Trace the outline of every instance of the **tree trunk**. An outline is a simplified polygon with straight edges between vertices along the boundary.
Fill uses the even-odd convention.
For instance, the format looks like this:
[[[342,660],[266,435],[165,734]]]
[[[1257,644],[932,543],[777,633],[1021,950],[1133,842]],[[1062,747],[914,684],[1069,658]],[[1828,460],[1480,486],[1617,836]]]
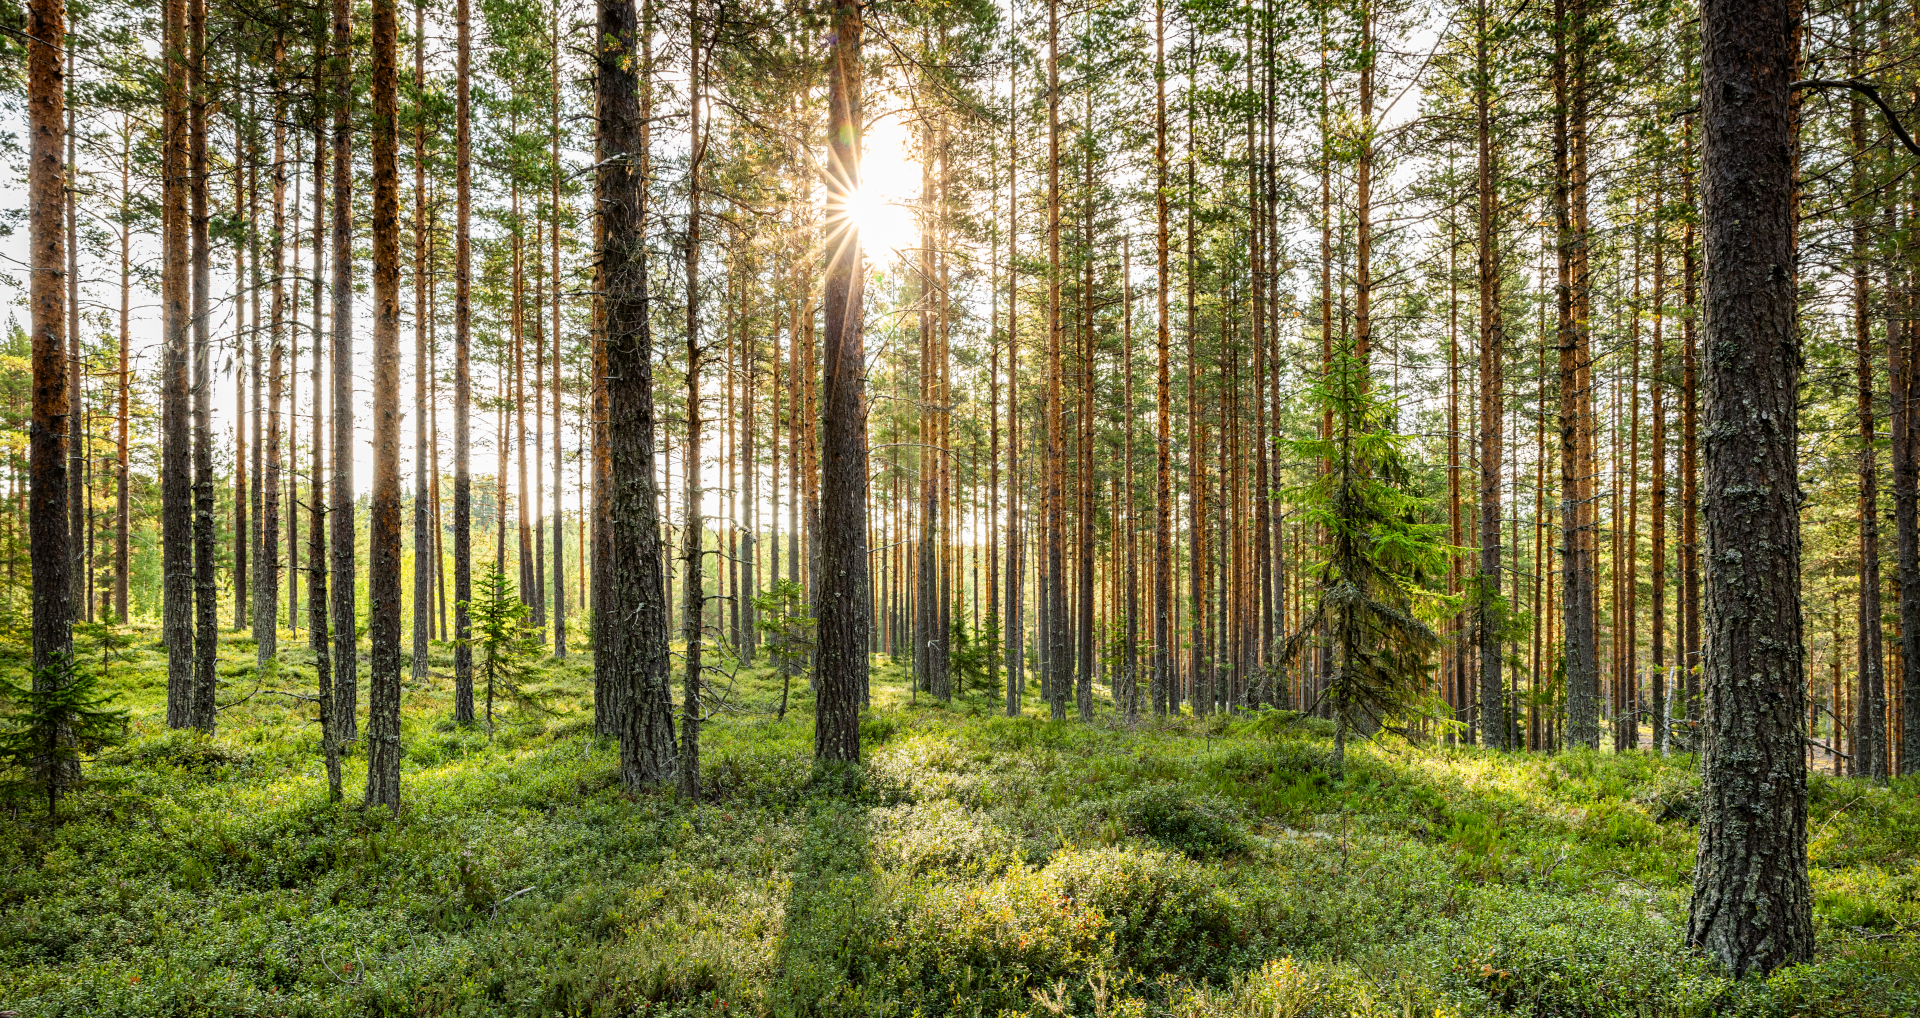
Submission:
[[[1154,606],[1152,708],[1156,716],[1165,716],[1171,708],[1177,710],[1174,679],[1172,551],[1173,505],[1171,482],[1170,326],[1169,321],[1169,199],[1165,48],[1165,0],[1155,0],[1155,80],[1156,338],[1156,478],[1154,551],[1153,560]]]
[[[29,528],[32,575],[32,637],[33,689],[41,692],[59,659],[72,652],[73,585],[68,477],[70,384],[66,342],[67,243],[65,217],[66,170],[63,160],[65,81],[60,55],[67,44],[65,0],[33,0],[29,7],[28,78],[29,151],[28,178],[33,395],[30,440]]]
[[[834,9],[829,92],[827,185],[829,246],[825,282],[826,347],[822,382],[825,390],[821,492],[820,571],[815,574],[819,590],[818,710],[815,733],[815,758],[819,761],[858,761],[860,754],[858,714],[867,679],[868,603],[866,410],[864,404],[863,276],[859,233],[850,216],[849,203],[859,187],[860,128],[863,122],[861,69],[862,17],[858,3],[837,0]]]
[[[128,621],[130,546],[129,444],[130,440],[130,295],[131,267],[130,254],[131,216],[131,123],[128,117],[122,121],[120,228],[120,300],[116,381],[117,391],[115,561],[115,581],[114,600],[116,620],[123,625]]]
[[[635,55],[638,20],[631,0],[597,0],[596,98],[599,132],[596,177],[603,242],[599,260],[604,284],[607,415],[610,461],[607,519],[610,551],[603,601],[596,601],[596,667],[608,671],[608,685],[620,689],[621,776],[629,790],[655,789],[672,783],[676,769],[660,541],[658,486],[654,450],[655,429],[645,253],[644,128]]]
[[[1813,932],[1808,876],[1797,465],[1799,354],[1795,326],[1793,189],[1790,86],[1795,71],[1793,0],[1706,0],[1701,14],[1704,182],[1702,209],[1706,249],[1706,541],[1711,563],[1703,601],[1714,652],[1706,657],[1702,816],[1687,941],[1739,977],[1811,959]]]
[[[188,33],[190,37],[188,126],[192,296],[193,387],[192,391],[193,453],[194,640],[192,725],[210,734],[215,725],[217,680],[217,634],[215,573],[213,469],[210,426],[212,387],[211,336],[211,280],[208,193],[209,186],[206,64],[206,0],[189,0]]]
[[[469,232],[471,216],[471,101],[470,97],[471,39],[469,0],[456,0],[456,76],[455,89],[456,143],[455,163],[456,185],[454,340],[455,363],[454,396],[454,467],[452,511],[454,590],[454,721],[469,726],[474,720],[470,602],[472,598],[470,409],[471,403],[471,245]]]
[[[331,583],[336,741],[349,746],[357,737],[357,661],[355,601],[355,496],[353,488],[354,438],[351,110],[352,101],[351,32],[348,0],[333,0],[331,11],[332,45],[329,70],[334,91],[332,131],[332,354],[332,453],[330,505]]]
[[[167,110],[161,193],[161,302],[165,307],[159,374],[159,412],[161,416],[161,452],[159,456],[159,542],[165,597],[161,611],[161,642],[167,643],[167,727],[186,728],[194,723],[194,518],[192,514],[192,447],[188,441],[188,378],[186,374],[186,338],[190,324],[186,268],[186,0],[167,0],[167,35],[163,49],[167,55]]]
[[[308,591],[310,628],[309,642],[315,665],[322,746],[329,782],[329,802],[339,802],[342,797],[339,752],[340,739],[333,690],[328,610],[327,501],[324,454],[326,447],[325,415],[326,391],[322,384],[321,329],[321,273],[326,229],[324,180],[327,150],[324,140],[324,36],[317,34],[314,45],[314,221],[313,246],[315,279],[312,330],[315,345],[312,352],[311,383],[313,408]]]
[[[269,358],[266,427],[263,443],[264,471],[260,487],[262,508],[258,581],[255,585],[254,627],[257,643],[257,665],[262,668],[277,656],[282,453],[281,442],[281,412],[284,388],[286,304],[285,272],[286,226],[286,105],[280,73],[285,57],[284,35],[277,32],[274,42],[274,148],[271,174],[273,227],[271,232],[272,284],[269,312]]]
[[[413,622],[410,676],[417,681],[426,680],[429,670],[429,646],[432,624],[432,586],[439,559],[433,553],[433,534],[430,520],[428,434],[430,368],[428,344],[429,286],[427,278],[428,227],[426,218],[425,151],[424,1],[415,0],[414,79],[415,118],[413,143],[414,167],[413,210],[414,254],[413,277],[414,298],[414,454],[415,464],[412,544],[414,555],[413,586]]]
[[[1480,562],[1476,585],[1481,731],[1486,747],[1509,749],[1507,711],[1503,690],[1499,636],[1507,610],[1500,598],[1501,518],[1500,466],[1504,449],[1503,420],[1504,339],[1497,229],[1498,200],[1495,158],[1491,138],[1493,97],[1489,53],[1488,3],[1483,0],[1476,6],[1476,60],[1475,105],[1477,145],[1477,268],[1478,272],[1480,401]]]
[[[686,306],[685,443],[683,451],[683,527],[682,542],[684,593],[682,620],[684,662],[678,788],[686,799],[697,802],[701,794],[699,767],[699,735],[706,596],[704,574],[704,551],[701,394],[699,380],[702,358],[699,325],[699,264],[701,240],[700,174],[706,140],[701,133],[701,60],[704,43],[698,1],[693,0],[690,15],[689,81],[690,85],[689,126],[688,212],[685,259]]]
[[[397,160],[397,31],[396,0],[372,0],[371,50],[372,152],[372,236],[374,477],[369,506],[369,623],[370,660],[366,804],[384,805],[397,812],[400,804],[401,590],[400,566],[399,393],[399,186]]]

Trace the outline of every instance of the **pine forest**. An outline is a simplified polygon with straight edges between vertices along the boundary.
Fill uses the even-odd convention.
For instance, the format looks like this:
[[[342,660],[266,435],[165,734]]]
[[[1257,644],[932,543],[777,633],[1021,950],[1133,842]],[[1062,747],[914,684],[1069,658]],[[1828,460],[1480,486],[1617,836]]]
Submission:
[[[25,0],[0,10],[0,253],[0,560],[0,1016],[290,1014],[1201,1016],[1888,1016],[1920,1013],[1920,8],[1890,0],[312,0]]]

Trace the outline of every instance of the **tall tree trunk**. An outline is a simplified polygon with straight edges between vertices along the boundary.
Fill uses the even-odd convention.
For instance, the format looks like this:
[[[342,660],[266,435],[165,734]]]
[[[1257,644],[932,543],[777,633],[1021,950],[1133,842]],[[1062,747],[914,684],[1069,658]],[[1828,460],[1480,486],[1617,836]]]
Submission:
[[[1046,679],[1051,718],[1058,720],[1065,718],[1065,696],[1071,685],[1071,650],[1067,644],[1066,604],[1064,594],[1064,536],[1062,412],[1060,237],[1058,22],[1058,0],[1048,0],[1048,268],[1048,373],[1046,403],[1046,481],[1045,534],[1048,666]]]
[[[859,233],[850,216],[850,203],[859,186],[860,129],[864,122],[861,73],[862,15],[857,2],[837,0],[834,8],[829,92],[827,185],[829,216],[825,288],[826,342],[823,384],[825,391],[820,522],[831,531],[822,534],[819,583],[819,684],[815,744],[816,761],[857,761],[860,755],[858,715],[867,680],[868,611],[867,498],[868,456],[864,399],[863,276]]]
[[[1159,717],[1178,707],[1174,687],[1174,653],[1172,559],[1173,499],[1171,485],[1170,323],[1169,316],[1170,259],[1169,254],[1169,198],[1165,47],[1165,1],[1155,0],[1155,82],[1156,336],[1156,478],[1154,552],[1154,656],[1152,684],[1153,713]]]
[[[325,139],[325,32],[316,32],[314,43],[314,230],[312,238],[315,276],[312,333],[314,340],[311,369],[313,418],[312,434],[308,589],[309,611],[309,644],[315,664],[322,750],[328,774],[330,803],[341,801],[340,738],[333,688],[328,607],[327,500],[324,452],[326,448],[325,407],[327,396],[322,377],[321,330],[321,275],[326,228],[324,179],[327,154]]]
[[[1487,0],[1480,0],[1475,11],[1475,102],[1477,157],[1477,208],[1476,257],[1478,274],[1480,409],[1480,563],[1476,584],[1481,730],[1485,745],[1494,749],[1510,749],[1501,674],[1500,638],[1507,607],[1500,599],[1501,531],[1500,465],[1504,449],[1503,420],[1504,340],[1497,227],[1498,202],[1496,158],[1491,138],[1493,94],[1489,58],[1489,13]]]
[[[604,601],[596,601],[596,668],[609,671],[608,684],[620,690],[621,779],[630,790],[657,788],[673,782],[676,766],[662,569],[645,248],[644,133],[639,75],[651,71],[635,62],[638,22],[632,0],[597,0],[596,97],[599,133],[596,178],[603,243],[599,261],[605,286],[605,354],[610,487],[606,494],[609,545]]]
[[[397,812],[400,804],[401,590],[400,566],[399,393],[400,208],[397,157],[397,0],[372,0],[371,50],[372,152],[372,236],[374,477],[369,506],[369,629],[370,657],[366,804],[384,805]]]
[[[167,724],[174,729],[193,725],[193,578],[188,350],[190,322],[188,268],[187,105],[188,101],[186,19],[187,0],[167,0],[165,53],[167,70],[162,206],[162,291],[164,326],[160,391],[163,433],[161,466],[163,605],[162,639],[169,651]]]
[[[349,746],[357,737],[357,660],[355,602],[354,452],[351,107],[352,102],[351,31],[349,0],[333,0],[331,11],[332,47],[329,72],[334,93],[332,113],[332,221],[331,225],[332,309],[332,453],[330,507],[331,585],[336,741]]]
[[[413,623],[410,674],[416,682],[428,678],[433,601],[430,591],[439,562],[433,551],[433,534],[430,520],[428,434],[430,368],[428,342],[429,291],[427,272],[428,226],[426,216],[425,156],[425,101],[424,50],[425,29],[424,2],[415,0],[414,48],[413,217],[414,247],[413,283],[414,293],[414,455],[415,465],[412,545],[414,554],[413,587]]]
[[[684,661],[678,790],[691,802],[700,799],[699,750],[705,609],[704,551],[701,394],[699,380],[702,358],[699,329],[701,224],[700,174],[707,140],[701,133],[703,30],[697,0],[692,0],[690,15],[689,81],[690,85],[689,126],[688,211],[685,259],[686,306],[685,443],[683,454],[683,566],[684,594],[682,624]]]
[[[1867,707],[1884,687],[1876,436],[1875,387],[1869,273],[1868,212],[1856,204],[1851,224],[1851,265],[1858,425],[1859,429],[1857,519],[1859,546],[1856,664],[1861,709],[1855,728],[1858,739],[1852,762],[1857,774],[1884,773],[1875,715]],[[1887,324],[1891,392],[1890,425],[1894,463],[1897,472],[1908,425],[1901,403],[1904,382],[1897,325],[1890,318]],[[1854,202],[1867,202],[1865,116],[1863,99],[1855,92],[1851,97],[1849,117]],[[1849,17],[1856,50],[1862,34],[1859,17]],[[1894,495],[1897,513],[1903,497],[1896,474]]]
[[[1797,466],[1799,354],[1795,326],[1793,190],[1790,84],[1795,72],[1793,0],[1708,0],[1702,7],[1703,222],[1706,235],[1706,504],[1708,572],[1704,607],[1715,653],[1706,659],[1702,816],[1687,941],[1739,977],[1807,960],[1814,946],[1808,875]]]
[[[1651,625],[1650,641],[1652,690],[1651,719],[1655,752],[1665,757],[1669,750],[1668,679],[1666,652],[1667,510],[1666,429],[1664,323],[1666,234],[1663,223],[1664,194],[1656,189],[1654,202],[1652,364],[1649,382],[1651,425],[1651,552],[1649,562]]]
[[[456,0],[455,162],[456,184],[454,342],[454,467],[452,511],[454,590],[454,721],[462,725],[474,722],[470,602],[472,597],[470,408],[471,404],[471,244],[469,235],[471,214],[471,37],[469,0]]]
[[[67,46],[65,0],[34,0],[29,6],[28,67],[30,284],[33,388],[30,445],[29,525],[32,574],[32,654],[34,690],[43,692],[58,660],[72,652],[73,578],[70,551],[74,536],[68,517],[69,436],[66,429],[71,397],[65,334],[68,260],[65,214],[66,170],[63,160],[65,81],[60,55]]]
[[[1096,662],[1095,645],[1094,495],[1096,486],[1092,459],[1094,428],[1093,380],[1096,342],[1093,318],[1093,279],[1092,138],[1092,89],[1090,79],[1083,87],[1084,106],[1082,132],[1082,260],[1084,269],[1079,320],[1080,399],[1076,418],[1078,558],[1076,632],[1077,639],[1075,701],[1080,721],[1089,722],[1092,716],[1092,687]]]
[[[1578,320],[1579,250],[1585,239],[1578,232],[1579,214],[1575,211],[1577,162],[1584,155],[1577,140],[1576,93],[1582,89],[1572,52],[1583,46],[1581,14],[1567,9],[1566,0],[1556,0],[1556,31],[1553,73],[1556,96],[1554,142],[1555,182],[1553,195],[1558,273],[1559,460],[1561,469],[1562,627],[1569,742],[1574,745],[1598,747],[1598,676],[1590,607],[1586,597],[1591,588],[1592,572],[1589,537],[1583,526],[1585,516],[1584,427],[1580,333],[1584,324]],[[1578,9],[1584,0],[1571,0]]]
[[[564,554],[563,463],[561,432],[561,330],[562,276],[560,264],[561,230],[560,209],[560,109],[562,96],[560,78],[560,11],[557,1],[553,11],[551,68],[553,96],[550,121],[551,240],[550,274],[552,287],[553,403],[553,470],[554,492],[553,533],[553,654],[561,659],[566,657],[566,619]]]
[[[214,485],[210,426],[212,389],[211,334],[211,277],[209,229],[208,107],[205,0],[189,0],[188,33],[190,38],[188,127],[192,295],[193,388],[192,392],[193,448],[194,645],[192,726],[211,734],[215,725],[217,681],[217,637],[214,529]]]
[[[277,657],[282,454],[281,441],[281,414],[284,386],[285,325],[287,312],[285,280],[286,218],[286,106],[281,70],[286,56],[284,32],[276,32],[273,53],[274,122],[273,159],[271,170],[272,204],[272,288],[269,311],[269,359],[266,426],[263,442],[264,471],[260,487],[262,505],[259,574],[253,607],[258,667]]]
[[[120,228],[120,297],[117,362],[115,568],[114,604],[116,621],[124,625],[128,620],[129,598],[130,532],[129,454],[130,450],[130,291],[131,271],[130,248],[131,222],[131,118],[122,118]]]
[[[1007,324],[1008,372],[1007,395],[1007,463],[1008,495],[1006,513],[1005,609],[1007,686],[1006,707],[1008,716],[1019,716],[1024,689],[1024,531],[1022,525],[1025,486],[1020,482],[1019,373],[1020,356],[1018,318],[1019,268],[1018,118],[1010,115],[1008,122],[1008,299]],[[1018,108],[1018,61],[1009,61],[1009,112]]]

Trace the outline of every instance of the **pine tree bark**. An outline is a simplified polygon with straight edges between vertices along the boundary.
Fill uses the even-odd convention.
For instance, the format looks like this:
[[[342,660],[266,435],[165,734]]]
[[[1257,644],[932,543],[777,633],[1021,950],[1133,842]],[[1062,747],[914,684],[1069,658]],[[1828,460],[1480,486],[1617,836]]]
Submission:
[[[1869,258],[1869,213],[1857,203],[1850,227],[1850,250],[1858,428],[1862,445],[1858,449],[1856,517],[1859,545],[1856,663],[1860,711],[1855,730],[1859,737],[1851,764],[1859,774],[1884,774],[1878,718],[1867,708],[1884,689],[1877,461],[1875,391]],[[1905,389],[1897,324],[1888,320],[1891,401],[1890,428],[1896,472],[1908,424],[1901,404]],[[1857,92],[1850,95],[1849,125],[1854,201],[1862,204],[1873,185],[1864,180],[1866,151],[1864,102]],[[1862,34],[1859,17],[1850,17],[1856,47]],[[1896,473],[1895,490],[1896,516],[1902,500]]]
[[[1172,612],[1173,608],[1172,557],[1173,500],[1171,488],[1170,322],[1169,317],[1170,262],[1169,253],[1169,154],[1167,132],[1165,44],[1165,1],[1155,0],[1155,96],[1156,322],[1155,525],[1153,567],[1154,609],[1152,708],[1156,716],[1166,716],[1171,704],[1177,709],[1174,693]]]
[[[429,668],[429,646],[432,623],[432,583],[438,566],[430,520],[428,434],[430,368],[428,344],[429,291],[427,272],[428,228],[426,214],[425,161],[425,131],[426,125],[424,59],[425,21],[423,1],[415,0],[414,48],[413,217],[414,249],[413,272],[414,304],[414,484],[412,545],[414,554],[413,587],[413,623],[410,672],[415,681],[427,679]]]
[[[327,155],[324,114],[326,62],[323,58],[325,35],[317,32],[314,45],[314,230],[312,238],[315,276],[312,333],[314,340],[311,368],[311,385],[313,410],[308,581],[309,643],[315,665],[322,746],[329,782],[329,802],[338,802],[342,799],[338,721],[335,714],[328,609],[327,496],[324,453],[326,449],[325,406],[328,391],[323,386],[321,344],[321,272],[324,260],[326,190],[323,185]]]
[[[209,187],[206,64],[206,0],[190,0],[187,13],[189,42],[188,171],[192,290],[193,540],[194,638],[192,726],[210,734],[215,725],[217,680],[217,636],[214,529],[214,483],[210,425],[212,389],[211,334],[211,279],[208,192]]]
[[[472,273],[470,231],[471,211],[471,34],[469,0],[456,0],[455,162],[456,184],[454,342],[454,471],[451,516],[454,546],[454,721],[461,725],[474,723],[470,601],[472,597],[471,510],[471,291]]]
[[[369,507],[369,620],[370,665],[367,737],[367,806],[383,805],[397,812],[400,804],[401,590],[399,442],[401,429],[399,399],[400,241],[397,116],[397,0],[372,0],[370,88],[372,108],[372,165],[373,429],[374,475]]]
[[[1807,864],[1806,791],[1797,464],[1799,355],[1795,323],[1793,190],[1790,87],[1795,69],[1793,0],[1706,0],[1702,7],[1703,221],[1708,272],[1705,286],[1706,540],[1710,564],[1703,600],[1712,653],[1706,655],[1702,814],[1687,941],[1738,977],[1811,959],[1813,932]]]
[[[692,0],[690,14],[689,80],[690,84],[689,126],[688,211],[685,256],[685,444],[683,449],[682,606],[683,664],[682,707],[678,771],[679,791],[687,800],[697,802],[701,796],[699,748],[706,596],[704,573],[703,460],[700,377],[702,358],[700,331],[701,170],[707,140],[701,133],[703,31],[698,0]]]
[[[65,216],[66,170],[61,146],[65,136],[65,76],[60,59],[67,44],[65,0],[35,0],[29,5],[28,78],[29,153],[28,162],[32,382],[33,386],[30,449],[29,521],[32,576],[32,654],[34,690],[43,692],[52,665],[72,651],[73,585],[68,476],[70,391],[66,328],[67,244]]]
[[[1062,432],[1061,295],[1059,145],[1058,0],[1048,0],[1048,262],[1049,266],[1046,419],[1045,541],[1048,666],[1045,678],[1052,719],[1064,720],[1067,691],[1071,688],[1072,651],[1067,642],[1064,559],[1063,450]]]
[[[286,55],[284,33],[276,31],[273,53],[274,124],[273,128],[271,265],[272,287],[270,296],[266,425],[263,443],[264,469],[260,488],[262,504],[259,574],[254,593],[254,627],[257,643],[257,665],[262,668],[277,656],[279,578],[279,545],[281,510],[282,430],[281,412],[285,386],[286,294],[285,280],[286,218],[286,104],[281,70]]]
[[[858,715],[867,680],[869,610],[867,499],[868,455],[864,397],[863,274],[859,236],[850,214],[850,201],[859,188],[861,129],[864,122],[861,73],[862,13],[854,0],[835,0],[830,61],[827,180],[829,217],[825,289],[826,341],[822,383],[825,391],[821,472],[821,536],[817,603],[819,607],[819,685],[814,754],[817,761],[858,761],[860,754]]]
[[[604,283],[607,419],[610,459],[607,521],[610,550],[603,601],[596,601],[596,668],[608,671],[608,684],[620,690],[621,776],[626,787],[636,790],[656,789],[673,783],[676,767],[662,570],[645,246],[644,141],[636,47],[638,22],[632,0],[597,0],[596,91],[599,137],[596,176],[603,243],[599,260]]]
[[[351,108],[352,104],[351,29],[349,0],[333,0],[331,11],[332,48],[328,67],[333,90],[332,117],[331,327],[332,423],[329,531],[331,546],[331,621],[333,644],[335,741],[348,746],[357,739],[357,621],[355,613],[355,496],[353,487],[354,441]]]
[[[1503,421],[1504,336],[1501,303],[1501,283],[1497,234],[1498,196],[1492,136],[1493,93],[1489,60],[1489,16],[1487,0],[1481,0],[1475,8],[1475,90],[1477,198],[1476,251],[1479,315],[1480,447],[1480,562],[1476,585],[1481,731],[1486,747],[1503,750],[1509,748],[1507,714],[1501,673],[1500,632],[1506,608],[1501,601],[1501,505],[1500,470],[1504,448]]]
[[[120,228],[120,298],[117,364],[115,566],[114,600],[116,620],[123,625],[128,621],[130,548],[130,396],[131,382],[130,359],[130,301],[131,279],[130,241],[131,231],[131,120],[122,120]]]

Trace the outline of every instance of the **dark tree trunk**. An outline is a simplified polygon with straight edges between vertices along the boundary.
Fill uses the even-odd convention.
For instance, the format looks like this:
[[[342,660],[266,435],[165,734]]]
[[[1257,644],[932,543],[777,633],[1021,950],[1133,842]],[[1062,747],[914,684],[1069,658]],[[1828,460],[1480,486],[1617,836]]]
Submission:
[[[1177,711],[1177,701],[1173,692],[1173,630],[1172,535],[1170,362],[1169,357],[1169,219],[1164,0],[1155,0],[1155,74],[1156,96],[1155,134],[1156,188],[1156,493],[1153,567],[1154,600],[1152,707],[1154,715],[1165,716],[1171,703]]]
[[[819,678],[815,747],[816,761],[858,761],[860,754],[858,717],[867,681],[869,612],[867,501],[868,456],[864,399],[863,274],[859,234],[849,215],[849,202],[859,186],[859,132],[863,121],[861,59],[863,25],[860,5],[849,0],[837,0],[833,12],[828,125],[828,256],[824,286],[826,342],[822,380],[825,392],[821,470],[819,569],[815,574],[819,625],[817,663]]]
[[[684,661],[678,781],[681,794],[692,802],[700,798],[699,737],[705,608],[702,442],[703,423],[699,380],[702,358],[699,325],[699,263],[701,240],[700,176],[706,138],[701,135],[701,57],[704,44],[698,0],[692,0],[690,15],[689,81],[690,87],[688,201],[685,259],[686,306],[685,443],[683,450],[683,517],[682,540],[683,575],[682,628]]]
[[[429,299],[430,286],[427,273],[428,229],[426,214],[425,151],[424,2],[415,1],[414,82],[415,97],[413,151],[414,158],[413,219],[414,245],[413,280],[415,312],[413,325],[415,360],[414,452],[415,466],[412,540],[414,555],[411,678],[425,680],[429,672],[429,647],[432,625],[432,585],[439,563],[434,547],[430,516],[428,435],[430,358],[428,341]]]
[[[208,145],[206,65],[206,8],[204,0],[189,0],[188,33],[192,40],[189,63],[189,168],[192,293],[193,537],[194,638],[192,726],[211,734],[215,725],[217,680],[217,633],[215,573],[213,469],[210,426],[212,387]]]
[[[355,499],[353,487],[354,451],[351,118],[352,93],[350,8],[347,0],[333,0],[330,72],[334,91],[332,134],[332,355],[332,452],[330,512],[331,583],[336,740],[350,745],[357,737],[357,659],[355,603]]]
[[[1793,0],[1708,0],[1702,5],[1703,202],[1707,274],[1705,292],[1705,516],[1708,561],[1704,605],[1712,653],[1705,657],[1702,818],[1687,941],[1739,977],[1811,959],[1813,940],[1807,849],[1796,402],[1800,358],[1795,328],[1794,174],[1789,91],[1795,68]]]
[[[309,642],[315,665],[322,748],[328,773],[330,803],[342,800],[339,748],[339,731],[335,717],[328,613],[327,500],[325,469],[326,434],[324,409],[327,397],[323,383],[321,345],[321,277],[326,229],[324,176],[327,154],[324,117],[325,35],[317,32],[314,44],[314,222],[313,245],[315,282],[312,327],[311,399],[313,407],[308,580]]]
[[[610,486],[607,494],[610,553],[603,602],[596,602],[596,668],[608,671],[607,684],[620,690],[621,775],[627,787],[637,790],[670,786],[676,770],[661,555],[646,265],[645,261],[644,130],[635,57],[638,20],[631,0],[599,0],[597,7],[596,98],[599,117],[599,155],[596,184],[600,197],[603,244],[599,265],[605,283],[607,428],[610,445]]]
[[[399,189],[397,162],[397,19],[394,0],[373,0],[371,34],[372,167],[373,425],[374,479],[369,505],[369,625],[370,658],[366,805],[384,805],[397,812],[400,804],[401,588],[400,558],[399,401]]]
[[[1500,465],[1504,448],[1502,425],[1504,415],[1503,392],[1504,343],[1497,230],[1498,201],[1495,159],[1491,138],[1493,97],[1490,76],[1487,2],[1477,5],[1475,107],[1477,143],[1477,253],[1480,363],[1480,562],[1476,585],[1481,731],[1485,746],[1495,749],[1509,749],[1506,706],[1501,676],[1500,635],[1505,605],[1500,601],[1501,533]]]
[[[456,193],[454,338],[455,358],[454,431],[454,469],[452,510],[454,589],[454,712],[456,724],[471,724],[474,720],[470,601],[472,597],[470,433],[471,378],[471,245],[469,235],[471,212],[470,30],[469,0],[456,0]]]
[[[258,642],[257,665],[262,668],[277,655],[279,577],[279,528],[281,516],[281,413],[285,379],[285,319],[287,314],[284,257],[286,246],[286,102],[277,97],[274,108],[274,148],[271,174],[273,227],[271,235],[272,283],[269,311],[269,323],[266,424],[263,446],[264,470],[260,490],[262,505],[259,552],[259,574],[254,593],[254,631]],[[285,56],[285,36],[277,34],[274,43],[274,85],[277,96],[285,87],[279,73]]]

